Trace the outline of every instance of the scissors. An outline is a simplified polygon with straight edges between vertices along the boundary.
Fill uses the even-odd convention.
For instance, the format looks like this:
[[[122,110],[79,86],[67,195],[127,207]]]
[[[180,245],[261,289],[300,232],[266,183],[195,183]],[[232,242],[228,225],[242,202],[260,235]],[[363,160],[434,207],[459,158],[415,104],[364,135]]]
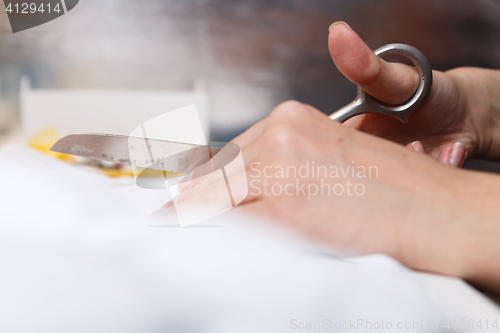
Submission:
[[[71,134],[60,139],[51,147],[51,151],[84,157],[121,164],[127,164],[137,167],[153,169],[187,174],[214,158],[216,164],[221,166],[239,154],[239,147],[230,143],[227,147],[225,156],[219,158],[215,155],[222,149],[218,147],[214,147],[147,138],[106,134]],[[424,102],[429,93],[432,83],[432,71],[429,62],[423,53],[411,46],[403,44],[388,44],[376,50],[375,54],[380,57],[392,55],[401,55],[411,60],[419,72],[419,85],[415,93],[407,102],[400,105],[387,105],[375,99],[358,86],[357,95],[354,101],[330,115],[330,119],[343,122],[354,116],[367,113],[381,114],[395,118],[405,123],[410,115]]]
[[[354,101],[330,115],[330,119],[343,122],[354,116],[368,113],[381,114],[395,118],[406,124],[409,117],[426,99],[430,91],[432,84],[432,70],[429,62],[423,53],[414,47],[404,44],[395,43],[386,45],[374,51],[377,56],[382,57],[393,55],[399,55],[408,58],[415,66],[419,74],[419,85],[413,96],[406,102],[400,105],[388,105],[377,100],[365,92],[362,88],[358,86],[357,95]]]

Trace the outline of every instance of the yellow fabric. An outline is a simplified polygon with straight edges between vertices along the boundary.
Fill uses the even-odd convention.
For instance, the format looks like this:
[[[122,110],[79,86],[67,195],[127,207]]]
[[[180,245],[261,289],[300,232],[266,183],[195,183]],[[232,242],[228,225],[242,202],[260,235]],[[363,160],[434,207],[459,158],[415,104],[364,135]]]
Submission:
[[[61,153],[53,152],[49,150],[55,142],[61,138],[61,135],[54,129],[48,128],[33,136],[28,143],[30,147],[31,147],[49,155],[64,161],[72,163],[77,163],[75,156]],[[110,177],[123,177],[121,176],[133,177],[134,173],[133,169],[129,167],[123,168],[103,168],[95,167],[94,169]],[[150,169],[136,168],[136,174],[141,173],[141,176],[157,176],[159,171]],[[181,174],[170,172],[163,173],[173,177],[183,176]]]

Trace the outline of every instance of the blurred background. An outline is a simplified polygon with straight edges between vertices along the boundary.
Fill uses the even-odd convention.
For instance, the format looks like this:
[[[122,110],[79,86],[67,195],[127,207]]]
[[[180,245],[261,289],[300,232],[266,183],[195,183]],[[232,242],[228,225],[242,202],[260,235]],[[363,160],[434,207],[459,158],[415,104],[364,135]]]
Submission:
[[[20,130],[19,90],[22,76],[30,77],[32,89],[122,89],[131,90],[191,90],[200,78],[209,97],[211,141],[228,141],[265,116],[279,103],[288,99],[295,99],[312,105],[328,114],[352,100],[357,89],[339,73],[330,58],[327,46],[328,27],[333,21],[344,20],[374,49],[387,43],[400,42],[415,46],[426,54],[434,69],[445,70],[459,66],[475,66],[500,69],[500,0],[209,0],[82,0],[71,12],[55,20],[29,30],[13,34],[4,7],[0,12],[0,142]]]

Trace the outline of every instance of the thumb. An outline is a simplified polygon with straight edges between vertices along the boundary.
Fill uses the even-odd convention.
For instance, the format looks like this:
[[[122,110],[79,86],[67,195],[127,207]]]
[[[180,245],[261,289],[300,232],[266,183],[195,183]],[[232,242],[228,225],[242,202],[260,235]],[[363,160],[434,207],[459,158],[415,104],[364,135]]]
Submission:
[[[414,67],[398,63],[388,63],[377,56],[345,22],[335,22],[330,27],[329,39],[328,41],[330,53],[335,64],[341,73],[345,76],[352,82],[358,85],[370,95],[375,98],[384,103],[395,105],[403,103],[410,99],[416,90],[419,82],[418,72]]]

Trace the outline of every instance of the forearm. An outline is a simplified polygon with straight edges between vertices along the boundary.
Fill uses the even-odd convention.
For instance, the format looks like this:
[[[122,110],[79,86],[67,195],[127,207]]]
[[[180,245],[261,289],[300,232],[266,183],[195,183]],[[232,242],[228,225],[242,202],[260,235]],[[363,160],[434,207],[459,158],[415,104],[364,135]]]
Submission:
[[[420,262],[424,269],[460,277],[480,287],[500,293],[500,238],[500,176],[486,173],[461,170],[454,170],[446,182],[450,193],[454,193],[451,203],[440,200],[440,204],[447,204],[448,220],[445,224],[436,219],[431,233],[426,236],[433,239],[434,253],[428,253],[425,262]]]
[[[467,172],[468,176],[466,182],[469,184],[464,184],[463,193],[467,193],[465,197],[467,207],[472,212],[466,230],[468,234],[467,241],[468,246],[464,246],[463,256],[467,265],[463,276],[466,280],[483,287],[500,293],[500,244],[499,240],[500,236],[500,176],[491,174],[475,172]]]

